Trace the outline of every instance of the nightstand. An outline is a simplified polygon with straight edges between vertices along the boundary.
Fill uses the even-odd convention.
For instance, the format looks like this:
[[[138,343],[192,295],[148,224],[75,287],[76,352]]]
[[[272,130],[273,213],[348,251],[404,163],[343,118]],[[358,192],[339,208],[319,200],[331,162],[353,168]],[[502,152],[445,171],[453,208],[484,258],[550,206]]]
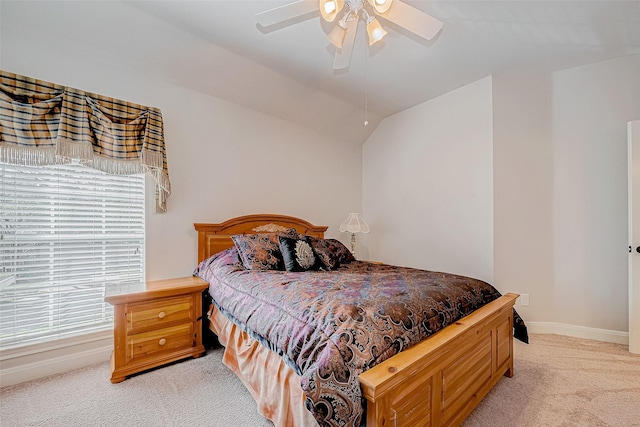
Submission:
[[[111,383],[123,382],[127,376],[185,358],[201,356],[205,351],[202,341],[202,292],[208,288],[208,283],[197,277],[181,278],[153,281],[137,286],[126,285],[109,287],[104,301],[114,305],[114,349],[111,359]]]

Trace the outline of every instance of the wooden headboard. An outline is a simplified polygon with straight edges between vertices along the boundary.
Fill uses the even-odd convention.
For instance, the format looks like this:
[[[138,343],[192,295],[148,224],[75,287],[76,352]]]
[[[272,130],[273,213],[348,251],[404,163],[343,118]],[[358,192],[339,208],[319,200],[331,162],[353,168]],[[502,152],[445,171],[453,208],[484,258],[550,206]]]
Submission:
[[[288,228],[295,228],[299,233],[316,237],[323,238],[328,226],[315,226],[304,220],[289,216],[273,214],[255,214],[233,218],[221,223],[216,224],[202,223],[195,223],[194,226],[198,234],[198,263],[223,250],[233,246],[233,242],[231,236],[237,234],[251,234],[261,232],[273,232]]]

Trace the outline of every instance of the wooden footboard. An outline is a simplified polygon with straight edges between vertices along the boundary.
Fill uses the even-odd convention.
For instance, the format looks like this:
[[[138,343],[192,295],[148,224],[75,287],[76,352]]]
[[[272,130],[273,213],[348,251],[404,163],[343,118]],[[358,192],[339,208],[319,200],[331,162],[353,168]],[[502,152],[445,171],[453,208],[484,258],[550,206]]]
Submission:
[[[513,373],[513,306],[518,295],[509,293],[494,301],[430,337],[426,340],[367,371],[359,376],[364,395],[367,400],[367,427],[400,426],[459,426],[488,392],[503,375],[511,377]]]

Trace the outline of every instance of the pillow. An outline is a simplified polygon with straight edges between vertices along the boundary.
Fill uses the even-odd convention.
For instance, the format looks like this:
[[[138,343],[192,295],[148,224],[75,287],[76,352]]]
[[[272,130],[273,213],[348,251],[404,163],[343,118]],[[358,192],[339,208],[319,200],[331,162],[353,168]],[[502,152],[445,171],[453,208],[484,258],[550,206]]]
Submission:
[[[335,239],[326,239],[331,249],[330,249],[337,258],[340,264],[346,264],[356,260],[354,256],[348,248],[343,244],[339,241]]]
[[[339,259],[332,249],[333,245],[325,239],[308,236],[308,238],[315,253],[318,258],[322,267],[326,270],[332,270],[338,268],[340,265]]]
[[[284,270],[284,263],[280,250],[278,236],[299,237],[295,229],[290,229],[285,232],[272,233],[240,234],[231,236],[242,263],[245,268],[251,270]]]
[[[351,252],[339,241],[335,239],[324,239],[313,237],[309,237],[312,247],[324,268],[328,270],[332,270],[337,268],[342,264],[346,264],[355,260],[355,258]]]
[[[314,252],[308,237],[304,236],[297,238],[279,236],[279,244],[283,259],[285,268],[288,271],[303,271],[317,269],[318,265],[318,259]]]

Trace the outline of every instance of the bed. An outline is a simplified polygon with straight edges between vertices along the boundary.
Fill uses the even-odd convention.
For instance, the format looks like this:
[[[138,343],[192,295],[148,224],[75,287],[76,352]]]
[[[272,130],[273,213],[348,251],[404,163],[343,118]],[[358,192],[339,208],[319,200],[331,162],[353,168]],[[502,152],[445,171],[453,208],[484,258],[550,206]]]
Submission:
[[[380,426],[459,426],[501,377],[513,375],[513,343],[514,317],[521,339],[526,340],[526,328],[513,308],[517,294],[501,295],[488,284],[466,277],[352,260],[340,249],[332,248],[341,258],[334,270],[298,267],[298,271],[247,269],[243,249],[234,236],[253,236],[263,240],[277,235],[280,243],[313,243],[313,254],[323,254],[316,244],[334,244],[336,240],[323,238],[327,227],[314,225],[302,219],[281,215],[259,214],[239,217],[217,224],[194,223],[198,236],[198,266],[194,273],[210,283],[211,304],[208,313],[211,329],[225,348],[224,363],[236,373],[256,400],[259,411],[277,426],[353,425]],[[404,274],[435,284],[438,309],[414,308],[414,289],[404,286]],[[375,319],[362,326],[372,308],[358,302],[364,296],[373,295],[386,301],[405,298],[403,305],[410,308],[408,318],[402,318],[397,305],[374,305]],[[452,304],[452,297],[441,292],[440,279],[461,286],[462,300]],[[310,312],[328,313],[328,318],[313,321]],[[424,313],[436,313],[418,322],[418,313]],[[329,306],[329,300],[343,303],[338,307]],[[286,256],[290,247],[281,245]],[[407,335],[395,335],[400,330]]]

